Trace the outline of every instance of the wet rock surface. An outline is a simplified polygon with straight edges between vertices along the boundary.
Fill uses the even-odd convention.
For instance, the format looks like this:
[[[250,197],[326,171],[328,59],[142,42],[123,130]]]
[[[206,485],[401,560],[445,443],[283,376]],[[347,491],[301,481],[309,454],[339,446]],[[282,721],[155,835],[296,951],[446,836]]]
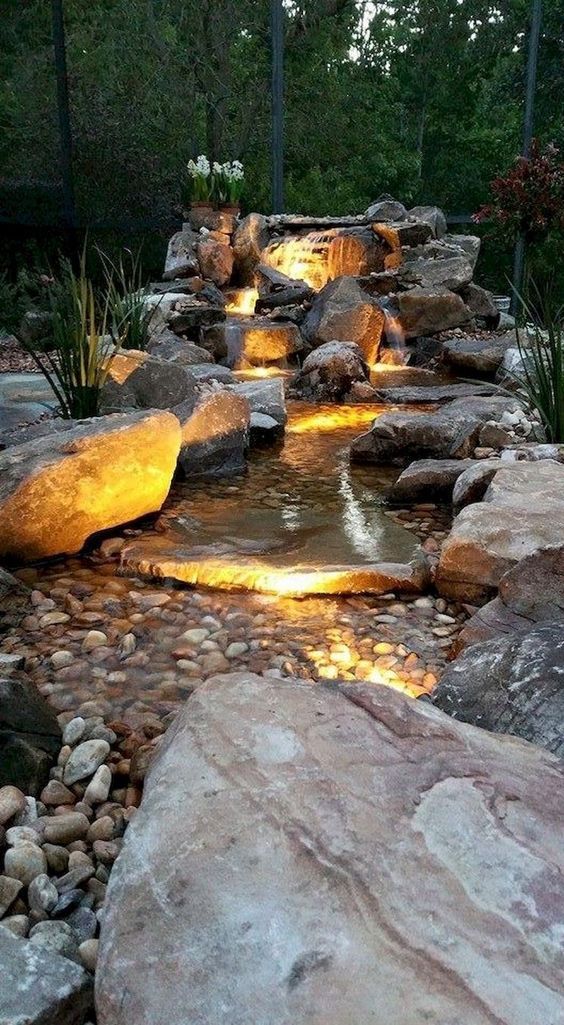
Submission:
[[[328,342],[338,341],[355,343],[361,351],[366,362],[371,363],[376,360],[385,319],[384,313],[370,297],[363,292],[353,277],[342,277],[328,283],[317,295],[305,320],[302,329],[305,337],[311,346],[316,347]]]
[[[141,810],[127,834],[124,851],[111,878],[97,977],[98,1025],[134,1025],[179,1020],[183,1015],[206,1022],[330,1023],[464,1020],[465,1025],[527,1025],[538,1019],[558,1021],[562,1014],[562,949],[553,910],[563,902],[559,835],[562,812],[562,769],[553,756],[518,740],[491,736],[382,688],[357,685],[312,688],[306,681],[275,681],[244,674],[212,679],[197,690],[168,735],[151,770]],[[155,950],[167,950],[170,956],[155,963]]]

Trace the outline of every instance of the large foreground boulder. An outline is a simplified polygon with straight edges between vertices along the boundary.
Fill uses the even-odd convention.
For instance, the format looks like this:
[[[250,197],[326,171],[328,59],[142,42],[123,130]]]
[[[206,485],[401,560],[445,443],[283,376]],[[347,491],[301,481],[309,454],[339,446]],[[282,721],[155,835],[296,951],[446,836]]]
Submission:
[[[0,1022],[4,1025],[83,1025],[93,1004],[92,979],[83,969],[66,958],[14,936],[7,930],[0,927],[0,963],[2,967],[2,984],[0,988]]]
[[[0,786],[11,785],[16,786],[26,794],[37,795],[48,780],[49,772],[59,753],[61,746],[61,731],[54,712],[30,681],[22,677],[13,676],[0,680]]]
[[[194,1022],[205,1025],[494,1025],[558,1024],[564,1017],[564,967],[560,923],[564,908],[563,853],[560,834],[564,803],[562,767],[553,755],[513,738],[495,736],[455,721],[429,705],[417,703],[384,687],[361,684],[313,686],[304,680],[271,679],[240,673],[208,680],[197,689],[167,735],[149,775],[141,808],[128,830],[125,845],[110,878],[96,979],[98,1025],[159,1025]]]
[[[180,446],[180,426],[176,417],[167,412],[151,410],[96,418],[79,422],[64,433],[44,437],[14,446],[0,454],[0,556],[14,560],[34,560],[58,554],[78,552],[93,533],[123,524],[160,509],[168,493]]]
[[[564,757],[564,629],[560,621],[540,624],[527,631],[513,635],[497,637],[485,643],[478,643],[466,649],[444,673],[434,695],[436,705],[456,718],[488,730],[516,735],[546,748],[556,754]]]
[[[459,476],[468,468],[475,465],[475,461],[470,459],[421,459],[413,462],[402,472],[390,490],[388,498],[392,503],[397,504],[423,502],[447,502],[451,500],[453,488]]]
[[[371,363],[376,361],[385,322],[385,314],[372,298],[362,291],[354,277],[339,277],[327,284],[318,294],[302,326],[303,333],[310,345],[316,347],[324,343],[335,341],[353,342],[359,347],[366,362]]]
[[[561,543],[564,532],[564,466],[551,460],[533,463],[519,463],[507,469],[501,465],[488,487],[482,502],[466,506],[455,519],[452,529],[442,547],[436,581],[439,592],[448,597],[479,603],[491,597],[504,574],[522,559],[538,549]]]

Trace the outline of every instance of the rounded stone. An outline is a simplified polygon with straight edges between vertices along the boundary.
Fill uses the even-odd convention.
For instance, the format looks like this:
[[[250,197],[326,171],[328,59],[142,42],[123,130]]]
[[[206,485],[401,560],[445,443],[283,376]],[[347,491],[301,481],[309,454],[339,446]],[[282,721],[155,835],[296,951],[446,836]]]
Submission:
[[[29,943],[63,956],[74,958],[77,953],[77,939],[73,930],[67,923],[60,921],[43,921],[34,926],[31,930],[29,938]]]
[[[75,746],[83,736],[85,729],[85,720],[81,717],[75,717],[66,724],[63,731],[62,740],[64,745]]]
[[[55,670],[71,665],[74,661],[74,656],[70,651],[64,650],[60,650],[52,653],[50,660],[52,665]]]
[[[49,843],[63,846],[78,840],[85,839],[89,826],[89,821],[86,816],[78,812],[71,812],[66,814],[56,815],[45,819],[44,836],[45,841]]]
[[[28,916],[24,914],[17,914],[2,919],[1,924],[2,927],[8,930],[14,935],[20,938],[25,938],[28,934],[30,922]]]
[[[24,810],[26,805],[25,795],[17,787],[10,785],[0,787],[0,825],[4,825],[17,814],[21,814]]]
[[[101,631],[93,630],[89,630],[84,640],[82,646],[83,652],[89,652],[108,643],[107,635]]]
[[[112,781],[112,774],[110,768],[104,764],[99,766],[91,780],[86,788],[83,798],[84,802],[91,805],[104,803],[108,798]]]
[[[98,767],[104,762],[110,751],[110,745],[104,740],[92,739],[79,744],[70,754],[65,764],[63,778],[65,783],[69,785],[93,775]]]
[[[97,962],[99,941],[96,939],[88,939],[81,943],[78,950],[81,961],[86,970],[93,972],[95,971]]]
[[[22,882],[24,886],[28,886],[36,877],[46,873],[47,867],[47,860],[44,852],[41,847],[29,841],[23,841],[15,847],[8,848],[5,855],[5,873],[9,876]]]
[[[59,896],[58,892],[54,884],[50,880],[47,874],[42,874],[35,877],[28,886],[28,901],[31,909],[47,912],[51,912],[57,903]]]

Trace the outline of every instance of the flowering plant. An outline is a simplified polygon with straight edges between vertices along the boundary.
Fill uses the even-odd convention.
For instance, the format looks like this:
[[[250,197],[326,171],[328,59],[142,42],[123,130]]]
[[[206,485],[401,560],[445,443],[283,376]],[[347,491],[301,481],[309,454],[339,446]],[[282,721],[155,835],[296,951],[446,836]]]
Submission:
[[[213,166],[213,172],[214,192],[219,203],[228,203],[236,206],[240,200],[244,183],[244,169],[241,161],[235,160],[236,161],[219,164],[217,161]]]
[[[190,194],[193,201],[198,202],[205,202],[210,200],[212,193],[213,184],[210,164],[208,158],[202,154],[198,156],[196,161],[192,160],[188,162],[187,169],[190,182]]]
[[[476,213],[473,219],[478,223],[485,220],[492,220],[504,228],[508,228],[515,234],[523,233],[528,243],[543,241],[553,229],[564,228],[564,164],[556,147],[550,144],[543,152],[534,140],[529,157],[519,157],[507,175],[493,180],[490,186],[493,199]]]

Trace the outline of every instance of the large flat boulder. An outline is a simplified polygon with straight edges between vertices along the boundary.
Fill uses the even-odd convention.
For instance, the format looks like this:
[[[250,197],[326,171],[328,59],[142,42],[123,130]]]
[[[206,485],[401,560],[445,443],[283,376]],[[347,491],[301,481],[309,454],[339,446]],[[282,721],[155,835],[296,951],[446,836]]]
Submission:
[[[337,341],[351,342],[357,344],[367,363],[375,363],[385,323],[385,315],[383,311],[372,298],[362,291],[354,277],[340,277],[328,283],[319,293],[302,325],[303,334],[313,348],[328,342]]]
[[[500,417],[506,409],[518,408],[519,404],[514,399],[495,396],[490,398],[476,396],[452,401],[436,412],[416,413],[402,411],[386,413],[375,420],[370,430],[353,441],[350,449],[352,461],[381,464],[390,462],[403,464],[415,459],[464,459],[471,456],[478,442],[481,425],[487,421]]]
[[[484,643],[477,643],[468,648],[446,669],[433,696],[436,705],[458,719],[492,731],[511,734],[545,747],[560,757],[564,757],[564,630],[561,621],[535,625],[527,631],[494,638]]]
[[[438,332],[465,325],[472,319],[472,313],[459,295],[442,287],[423,287],[418,285],[398,295],[401,325],[407,338],[436,334]]]
[[[195,691],[166,737],[149,774],[140,811],[127,831],[124,847],[110,878],[96,979],[98,1025],[153,1025],[196,1021],[203,1025],[391,1025],[456,1025],[530,1025],[534,1022],[560,1022],[564,1015],[564,963],[560,924],[564,903],[562,832],[564,802],[562,766],[551,754],[516,739],[488,734],[378,685],[314,685],[304,680],[270,679],[239,673],[210,679]]]
[[[236,370],[285,362],[288,358],[303,349],[303,340],[299,329],[296,324],[286,320],[280,321],[272,320],[267,317],[229,317],[225,323],[216,324],[203,330],[200,343],[212,354],[213,358]]]
[[[120,412],[136,409],[170,409],[182,402],[193,397],[196,390],[196,384],[194,380],[181,362],[171,361],[167,358],[162,359],[139,350],[123,350],[113,357],[101,396],[101,410],[107,413]]]
[[[2,984],[0,988],[0,1022],[4,1025],[83,1025],[93,1003],[92,979],[83,969],[66,958],[14,936],[6,929],[0,928],[0,962],[2,966]]]
[[[246,398],[222,388],[202,392],[195,404],[189,402],[174,409],[181,425],[181,443],[178,464],[186,477],[217,476],[227,476],[244,472],[249,443],[250,408]]]
[[[494,378],[503,362],[507,350],[515,346],[516,337],[515,332],[508,331],[498,335],[493,335],[488,339],[476,338],[455,338],[443,343],[443,356],[446,363],[458,372],[462,371],[467,374],[476,373]]]
[[[152,337],[147,347],[147,352],[158,359],[172,362],[190,368],[194,365],[199,365],[209,360],[209,354],[207,350],[165,328],[160,334]]]
[[[519,463],[509,468],[500,467],[488,487],[482,502],[466,506],[457,516],[450,533],[442,547],[436,583],[440,593],[446,596],[474,602],[487,600],[498,586],[503,575],[518,562],[538,549],[560,543],[564,534],[564,466],[551,460],[533,463]]]
[[[16,786],[26,794],[37,795],[48,780],[49,772],[59,753],[61,746],[61,731],[54,712],[30,681],[20,676],[11,676],[0,680],[0,787],[7,785]]]
[[[447,220],[442,210],[435,206],[431,206],[422,205],[411,208],[408,212],[409,218],[419,222],[427,223],[431,229],[434,238],[439,239],[443,237],[447,232]]]
[[[426,258],[424,255],[416,259],[405,261],[399,269],[400,281],[404,287],[419,286],[426,288],[443,288],[448,290],[457,291],[461,289],[472,281],[473,269],[464,255]]]
[[[65,432],[14,446],[0,454],[0,556],[13,560],[34,560],[64,553],[78,552],[93,533],[123,524],[160,509],[168,493],[180,446],[180,426],[175,416],[165,411],[148,410],[143,412],[105,416],[79,422]]]

